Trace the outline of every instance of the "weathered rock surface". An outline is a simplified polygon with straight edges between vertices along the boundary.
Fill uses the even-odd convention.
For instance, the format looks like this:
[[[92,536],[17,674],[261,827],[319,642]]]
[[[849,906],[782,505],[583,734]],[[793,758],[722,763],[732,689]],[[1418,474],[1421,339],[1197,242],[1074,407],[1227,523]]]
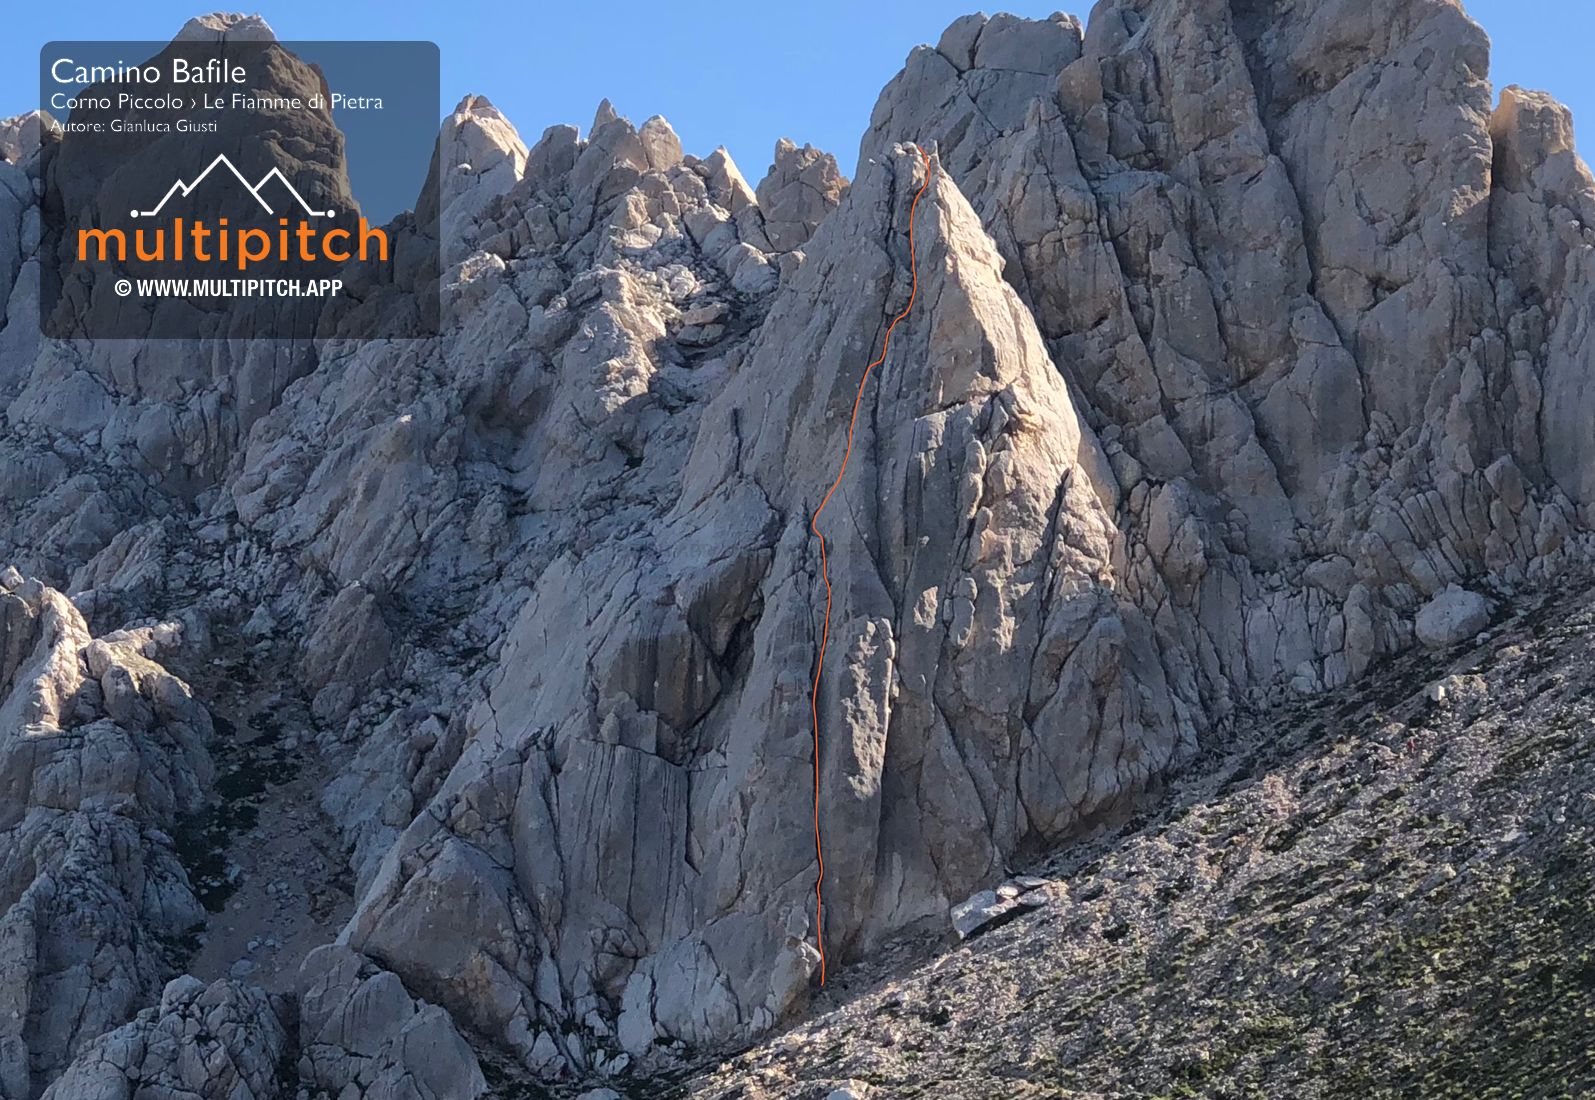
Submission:
[[[32,1097],[87,1046],[122,1023],[156,994],[172,962],[162,943],[204,922],[169,834],[178,815],[198,807],[210,778],[211,722],[203,706],[153,659],[182,642],[182,628],[175,624],[115,632],[93,639],[81,615],[63,595],[9,569],[0,580],[0,895],[6,902],[0,934],[0,1096]]]
[[[192,648],[207,621],[288,669],[317,723],[301,744],[335,774],[320,801],[340,831],[358,903],[338,942],[306,960],[297,1028],[305,1087],[353,1097],[483,1095],[477,1048],[543,1077],[645,1073],[700,1047],[752,1038],[805,1006],[816,964],[809,692],[824,596],[809,522],[841,458],[861,373],[917,282],[916,302],[866,389],[849,472],[825,516],[835,608],[820,700],[827,945],[836,966],[911,930],[945,928],[953,905],[1009,879],[1009,861],[1118,820],[1246,708],[1349,686],[1405,649],[1469,641],[1514,596],[1589,564],[1595,516],[1589,330],[1595,249],[1595,182],[1575,154],[1567,112],[1543,95],[1509,88],[1493,111],[1484,34],[1447,0],[1103,0],[1089,20],[968,16],[912,55],[877,103],[851,185],[828,155],[784,141],[756,188],[721,149],[699,160],[659,116],[636,127],[605,100],[587,133],[554,125],[530,146],[484,97],[462,100],[439,134],[444,332],[427,342],[180,345],[157,360],[128,347],[40,343],[27,311],[38,292],[38,162],[0,163],[0,556],[73,596],[10,576],[0,597],[0,819],[8,830],[0,918],[0,1096],[36,1095],[106,1033],[158,1031],[187,1010],[137,1018],[183,961],[154,947],[202,920],[165,829],[211,796],[205,709],[153,661],[180,619]],[[264,24],[213,16],[190,33],[259,35]],[[127,1073],[141,1061],[100,1051],[71,1071]],[[396,286],[373,288],[362,310],[410,309]]]
[[[767,175],[759,184],[755,193],[764,224],[765,235],[776,251],[789,252],[803,247],[832,209],[839,204],[848,187],[848,181],[840,175],[834,156],[807,145],[800,149],[788,139],[781,139],[776,146],[774,160]]]
[[[208,986],[187,975],[166,985],[158,1006],[143,1010],[135,1020],[96,1040],[44,1094],[43,1100],[262,1100],[279,1096],[278,1063],[285,1049],[286,1033],[269,998],[258,989],[231,982],[216,982]]]
[[[1489,624],[1490,606],[1484,596],[1452,584],[1420,608],[1415,619],[1415,634],[1421,643],[1432,649],[1444,649],[1473,638]]]
[[[0,119],[0,160],[19,163],[38,149],[40,141],[41,115],[37,111]]]
[[[998,927],[1033,909],[1049,903],[1051,895],[1041,890],[1047,881],[1031,876],[1018,876],[1004,882],[994,889],[983,890],[951,908],[950,917],[953,928],[961,941]]]
[[[301,969],[299,1073],[307,1085],[346,1100],[474,1100],[487,1092],[486,1083],[472,1051],[443,1009],[413,1000],[395,974],[381,970],[348,948],[330,945],[311,954]]]
[[[826,1013],[745,1054],[704,1068],[678,1090],[696,1100],[823,1100],[867,1080],[877,1096],[996,1097],[1227,1095],[1338,1097],[1585,1095],[1595,1086],[1587,1044],[1595,990],[1586,980],[1595,911],[1588,901],[1595,878],[1595,592],[1584,585],[1521,601],[1487,644],[1438,655],[1419,648],[1383,664],[1351,689],[1278,707],[1210,741],[1205,757],[1172,781],[1159,806],[1128,825],[1048,859],[1050,904],[954,948],[866,962],[849,975]],[[1426,681],[1454,685],[1439,706],[1423,688]]]

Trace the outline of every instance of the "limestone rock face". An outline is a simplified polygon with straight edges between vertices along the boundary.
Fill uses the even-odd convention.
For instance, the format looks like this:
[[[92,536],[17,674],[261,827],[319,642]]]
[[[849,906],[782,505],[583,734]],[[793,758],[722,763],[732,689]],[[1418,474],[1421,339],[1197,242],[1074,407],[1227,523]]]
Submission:
[[[0,405],[4,406],[5,430],[0,435],[0,509],[6,520],[0,557],[52,585],[67,586],[75,570],[131,530],[161,516],[192,510],[198,496],[213,490],[254,422],[278,402],[285,388],[314,361],[309,341],[229,342],[221,330],[214,341],[164,341],[162,355],[151,356],[140,339],[39,341],[39,248],[44,247],[41,196],[96,222],[100,211],[125,209],[130,198],[119,191],[140,179],[162,178],[176,169],[193,175],[205,167],[191,162],[199,148],[179,135],[164,135],[119,165],[114,186],[98,187],[99,172],[84,173],[83,164],[104,155],[99,149],[62,143],[52,136],[31,161],[0,164],[0,292],[6,296],[0,333]],[[283,167],[324,180],[340,209],[353,208],[339,134],[329,110],[293,112],[282,124],[281,142],[296,153]],[[189,21],[179,40],[271,40],[271,30],[259,17],[215,14]],[[294,62],[273,69],[275,91],[305,97],[320,90],[320,77],[310,66]],[[93,295],[82,312],[119,317],[124,310],[108,284],[62,289]],[[261,300],[254,306],[264,327],[277,312],[307,308]],[[23,115],[23,135],[38,125]]]
[[[1008,880],[1011,861],[1119,818],[1243,707],[1344,687],[1399,650],[1471,638],[1502,600],[1590,562],[1595,511],[1589,340],[1595,248],[1595,182],[1575,154],[1568,112],[1542,95],[1509,88],[1492,110],[1487,40],[1450,0],[1102,0],[1089,20],[968,16],[913,54],[876,104],[851,185],[829,155],[785,141],[755,188],[723,149],[693,156],[661,116],[636,126],[605,100],[588,131],[553,125],[531,144],[482,96],[461,101],[438,137],[444,331],[433,341],[179,346],[159,365],[126,349],[40,343],[26,311],[38,290],[38,163],[0,162],[0,553],[19,564],[0,584],[0,1006],[0,1096],[34,1096],[65,1072],[111,1082],[141,1071],[206,1096],[142,1037],[189,1025],[190,1008],[153,1005],[185,961],[149,946],[203,920],[166,829],[214,796],[206,708],[156,661],[179,642],[203,657],[243,651],[312,717],[293,743],[328,776],[320,798],[356,898],[343,931],[300,970],[298,1009],[216,1041],[300,1052],[296,1073],[310,1095],[477,1097],[501,1060],[531,1075],[625,1076],[674,1064],[690,1049],[744,1040],[803,1010],[818,964],[810,697],[826,593],[810,523],[848,448],[852,405],[892,317],[914,302],[863,390],[847,474],[823,516],[834,605],[818,704],[825,941],[833,968],[910,929],[945,929],[952,906]],[[250,1005],[246,987],[212,984],[194,997]],[[390,287],[364,308],[404,308]]]
[[[845,409],[885,317],[902,308],[914,280],[905,246],[909,201],[925,174],[918,153],[905,147],[872,168],[810,242],[811,254],[728,374],[691,412],[691,433],[643,445],[644,464],[678,479],[662,502],[606,540],[563,551],[532,581],[463,727],[464,748],[426,812],[408,826],[379,868],[349,928],[349,943],[520,1050],[530,1064],[597,1058],[550,1029],[573,1012],[601,1048],[640,1058],[659,1040],[702,1043],[767,1027],[795,1005],[813,968],[811,847],[761,838],[802,835],[811,810],[804,687],[818,628],[810,601],[818,562],[806,526],[826,482],[793,471],[834,469],[846,440]],[[1194,742],[1194,728],[1176,714],[1145,616],[1113,591],[1115,479],[1095,438],[1078,423],[1064,383],[968,204],[937,165],[916,222],[920,308],[898,329],[899,348],[873,382],[856,470],[835,501],[838,516],[879,515],[868,527],[838,523],[829,552],[838,604],[823,709],[822,818],[829,823],[827,865],[844,882],[827,907],[827,938],[844,957],[915,921],[936,918],[993,873],[1023,837],[1057,837],[1120,804]],[[768,959],[746,970],[721,960]],[[926,800],[915,789],[958,793]]]
[[[175,37],[176,41],[270,41],[275,40],[275,33],[261,16],[238,13],[213,12],[190,19],[179,31]]]
[[[63,595],[9,569],[0,579],[0,894],[8,904],[0,923],[0,1005],[0,1096],[34,1096],[83,1050],[151,1000],[169,963],[158,940],[183,935],[205,919],[176,853],[170,831],[178,815],[197,808],[213,774],[207,747],[213,731],[206,709],[153,659],[182,643],[182,628],[175,624],[115,632],[93,639],[81,615]],[[114,1063],[137,1079],[137,1066],[112,1056],[113,1043],[90,1061]]]
[[[918,135],[937,142],[940,156],[956,180],[988,160],[992,142],[1022,125],[1033,101],[1052,96],[1061,70],[1080,57],[1082,29],[1078,19],[1061,14],[1044,21],[1028,21],[1004,13],[990,19],[978,13],[953,22],[936,47],[920,46],[911,51],[903,70],[887,84],[875,106],[860,151],[860,164],[882,153],[894,143]]]
[[[1028,96],[1028,75],[996,69],[979,79],[992,103],[1029,97],[1023,118],[987,134],[979,164],[947,163],[1007,261],[1006,275],[1023,297],[1091,423],[1099,426],[1126,499],[1126,588],[1142,606],[1155,606],[1174,682],[1189,685],[1208,715],[1261,691],[1337,687],[1410,639],[1415,607],[1453,581],[1485,574],[1508,588],[1552,576],[1571,553],[1566,535],[1587,508],[1560,416],[1582,406],[1569,387],[1557,413],[1546,403],[1547,385],[1575,375],[1589,352],[1565,335],[1588,312],[1590,233],[1565,246],[1550,243],[1566,208],[1590,201],[1590,174],[1571,152],[1565,119],[1550,102],[1509,91],[1492,119],[1487,81],[1488,41],[1455,3],[1346,4],[1337,3],[1100,3],[1079,48],[1046,95]],[[943,109],[944,122],[912,113],[923,103],[962,104],[980,64],[943,42],[958,64],[917,54],[920,85],[887,90],[863,149],[867,157],[916,126],[919,141],[950,141],[963,156],[967,111]],[[1531,149],[1532,172],[1515,165],[1514,148]],[[1524,269],[1529,256],[1549,257],[1550,269]],[[961,42],[974,23],[948,31]]]
[[[37,150],[40,143],[40,133],[42,121],[41,112],[35,111],[0,120],[0,160],[18,163]]]
[[[849,182],[840,174],[834,157],[806,145],[801,149],[784,137],[777,144],[773,163],[756,190],[756,197],[764,222],[765,234],[777,251],[789,252],[802,247],[846,192]]]
[[[286,1032],[269,997],[259,989],[221,980],[208,986],[189,975],[168,983],[157,1006],[142,1011],[136,1019],[96,1040],[44,1093],[44,1100],[191,1100],[265,1100],[279,1095],[278,1064],[286,1045]]]
[[[300,1030],[301,1056],[298,1069],[304,1081],[330,1094],[355,1100],[477,1100],[488,1088],[471,1050],[443,1009],[413,1000],[395,975],[377,968],[348,948],[328,945],[307,958],[301,972]]]
[[[439,229],[449,249],[444,261],[457,261],[469,254],[474,243],[472,232],[489,203],[512,188],[525,172],[528,150],[507,118],[484,96],[466,96],[445,122],[439,141],[439,154],[447,169],[439,178],[443,216]]]

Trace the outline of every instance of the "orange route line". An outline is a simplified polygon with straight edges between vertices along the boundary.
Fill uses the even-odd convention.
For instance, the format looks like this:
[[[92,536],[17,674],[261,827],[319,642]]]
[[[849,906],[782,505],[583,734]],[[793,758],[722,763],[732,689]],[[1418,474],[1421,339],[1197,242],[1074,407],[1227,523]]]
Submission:
[[[823,885],[825,873],[821,835],[820,794],[820,722],[818,710],[818,695],[829,636],[833,601],[825,537],[819,528],[819,521],[832,496],[841,484],[850,460],[858,417],[865,388],[875,367],[883,363],[888,353],[893,330],[910,312],[917,296],[917,266],[913,224],[918,202],[928,186],[931,175],[931,165],[925,150],[916,147],[924,161],[925,177],[911,204],[908,231],[912,283],[910,298],[902,311],[893,318],[886,330],[880,355],[865,368],[852,408],[843,458],[836,477],[812,517],[810,528],[819,541],[821,566],[826,595],[825,612],[811,694],[811,707],[813,723],[814,831],[818,873],[815,885],[816,911],[816,944],[820,960],[820,985],[826,983],[826,959],[823,928]]]

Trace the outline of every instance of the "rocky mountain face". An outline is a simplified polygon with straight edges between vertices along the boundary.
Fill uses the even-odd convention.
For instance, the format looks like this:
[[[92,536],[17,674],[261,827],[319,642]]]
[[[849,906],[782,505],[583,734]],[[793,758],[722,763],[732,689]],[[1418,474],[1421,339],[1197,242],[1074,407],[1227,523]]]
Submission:
[[[1275,1097],[1334,1098],[1581,1096],[1595,1088],[1589,1038],[1595,1013],[1595,771],[1595,714],[1595,595],[1585,582],[1528,598],[1492,624],[1485,641],[1438,654],[1421,648],[1386,663],[1345,691],[1319,694],[1236,724],[1171,781],[1161,800],[1121,828],[1052,855],[1024,897],[1026,914],[953,948],[906,945],[858,966],[817,1017],[738,1057],[671,1082],[660,1095],[708,1100],[878,1100],[901,1097]]]
[[[487,99],[467,97],[444,123],[438,145],[444,334],[425,341],[314,342],[78,343],[39,340],[37,120],[0,127],[0,558],[15,565],[0,581],[0,1096],[479,1097],[514,1080],[646,1076],[802,1014],[816,982],[810,685],[824,602],[810,520],[841,460],[858,380],[917,281],[917,300],[865,391],[850,470],[825,517],[835,607],[819,702],[826,945],[834,966],[869,959],[1039,853],[1121,821],[1246,714],[1285,701],[1348,692],[1394,656],[1467,643],[1523,594],[1587,566],[1595,545],[1595,465],[1587,451],[1595,195],[1564,109],[1538,93],[1489,87],[1487,38],[1450,0],[1102,0],[1088,20],[968,16],[912,55],[877,103],[851,184],[828,155],[783,141],[757,187],[723,152],[692,158],[662,117],[635,126],[605,102],[587,132],[555,125],[529,146]],[[345,866],[258,882],[292,812]],[[207,16],[183,33],[259,37],[259,19]],[[404,286],[371,286],[361,309],[409,309]]]

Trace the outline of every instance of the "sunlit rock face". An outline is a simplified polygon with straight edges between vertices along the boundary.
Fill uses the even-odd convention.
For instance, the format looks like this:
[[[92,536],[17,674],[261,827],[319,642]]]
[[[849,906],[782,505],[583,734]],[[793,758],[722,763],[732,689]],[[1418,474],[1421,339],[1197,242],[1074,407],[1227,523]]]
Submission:
[[[819,807],[827,873],[823,933],[833,967],[909,930],[945,926],[949,909],[1032,853],[1119,818],[1240,708],[1345,687],[1402,649],[1459,642],[1514,594],[1588,562],[1595,511],[1588,351],[1595,190],[1561,106],[1513,88],[1493,111],[1484,33],[1443,0],[1104,0],[1089,20],[969,16],[911,55],[876,104],[851,183],[827,154],[783,140],[756,186],[723,151],[691,157],[662,117],[637,126],[604,103],[588,132],[556,125],[528,143],[485,97],[467,97],[445,121],[438,145],[444,332],[429,341],[176,345],[162,351],[41,343],[27,307],[37,293],[37,164],[1,124],[0,550],[21,569],[0,594],[7,845],[3,957],[21,1023],[0,1021],[0,1096],[110,1072],[118,1026],[155,1034],[215,1002],[243,1068],[293,1046],[306,1085],[372,1100],[426,1074],[418,1043],[443,1053],[421,1096],[482,1095],[476,1051],[540,1074],[643,1072],[699,1047],[749,1039],[802,1009],[817,972],[810,698],[825,595],[809,521],[838,469],[861,376],[916,283],[914,304],[864,391],[850,467],[825,516],[834,609],[820,692]],[[352,913],[300,970],[298,1010],[251,1023],[249,981],[167,988],[185,960],[145,945],[203,920],[165,830],[213,794],[205,675],[191,689],[156,662],[168,643],[192,666],[245,651],[249,686],[298,700],[328,833],[347,860]],[[118,980],[90,984],[60,962],[62,890],[93,891],[101,956]],[[386,288],[368,308],[405,309],[403,289]],[[259,33],[248,23],[200,24],[198,33]]]

